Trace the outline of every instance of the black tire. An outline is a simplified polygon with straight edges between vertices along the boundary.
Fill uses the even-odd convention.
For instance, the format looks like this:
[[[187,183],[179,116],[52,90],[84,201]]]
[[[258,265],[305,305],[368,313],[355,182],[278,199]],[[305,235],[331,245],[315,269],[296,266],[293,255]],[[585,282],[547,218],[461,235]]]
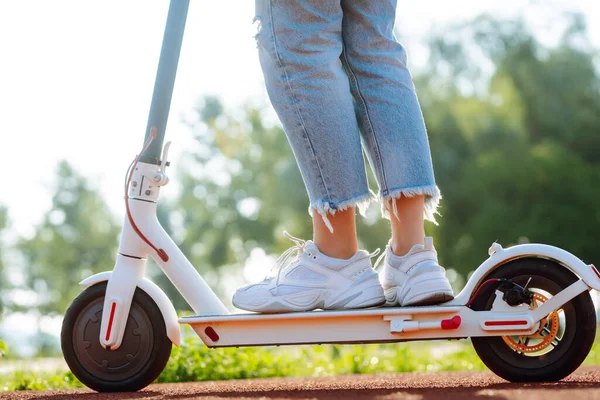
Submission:
[[[154,381],[163,370],[170,356],[172,344],[166,333],[165,322],[159,309],[150,296],[140,289],[136,288],[121,347],[114,351],[104,349],[98,342],[103,305],[107,283],[103,282],[87,288],[74,300],[67,311],[63,321],[61,335],[61,345],[64,357],[73,374],[86,386],[99,392],[134,391],[140,390]]]
[[[595,310],[589,292],[583,292],[562,307],[563,322],[560,328],[562,335],[560,341],[547,347],[547,352],[543,354],[526,354],[515,351],[500,337],[473,337],[472,342],[476,352],[487,367],[499,376],[511,382],[550,382],[557,381],[569,375],[579,367],[588,354],[595,338],[596,328],[596,319]],[[543,291],[554,295],[579,279],[571,271],[553,261],[536,258],[526,258],[512,261],[493,271],[486,279],[497,278],[509,278],[523,287],[531,277],[528,289]],[[490,284],[482,290],[471,307],[476,311],[489,310],[495,297],[494,292],[498,285]]]

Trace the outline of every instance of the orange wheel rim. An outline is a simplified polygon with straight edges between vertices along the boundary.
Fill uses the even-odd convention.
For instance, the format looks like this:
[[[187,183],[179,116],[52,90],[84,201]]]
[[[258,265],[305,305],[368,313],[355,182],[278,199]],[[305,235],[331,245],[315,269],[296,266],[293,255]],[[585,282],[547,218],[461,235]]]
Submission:
[[[502,336],[502,338],[507,345],[515,351],[521,353],[534,353],[546,349],[555,339],[559,330],[559,319],[558,310],[556,310],[540,321],[540,328],[533,335],[527,336]],[[547,297],[539,293],[534,293],[531,309],[534,309],[538,307],[538,303],[542,304],[548,300]],[[530,339],[540,339],[542,341],[533,345],[529,345]],[[546,331],[548,335],[542,335],[542,331]]]

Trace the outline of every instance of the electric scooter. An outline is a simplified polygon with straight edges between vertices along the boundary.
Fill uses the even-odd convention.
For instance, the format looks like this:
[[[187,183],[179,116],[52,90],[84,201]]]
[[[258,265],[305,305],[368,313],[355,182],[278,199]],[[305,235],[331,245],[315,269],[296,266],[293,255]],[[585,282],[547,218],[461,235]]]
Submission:
[[[571,373],[585,360],[595,338],[596,326],[595,309],[589,293],[591,289],[600,290],[600,274],[594,266],[559,248],[542,244],[526,244],[505,248],[495,242],[489,249],[489,257],[477,268],[456,298],[440,305],[430,306],[299,312],[278,314],[230,313],[158,222],[156,212],[160,189],[170,181],[166,173],[169,143],[162,147],[188,7],[190,0],[171,0],[143,148],[128,170],[125,186],[126,212],[114,269],[91,276],[80,283],[85,289],[71,304],[65,315],[61,335],[61,344],[65,359],[72,372],[83,384],[97,391],[134,391],[144,388],[157,378],[167,363],[173,344],[180,346],[180,324],[189,324],[209,348],[224,347],[336,343],[386,343],[416,340],[459,339],[470,338],[478,355],[488,368],[507,381],[558,381]],[[179,318],[170,300],[160,288],[144,276],[147,258],[153,258],[197,315]]]

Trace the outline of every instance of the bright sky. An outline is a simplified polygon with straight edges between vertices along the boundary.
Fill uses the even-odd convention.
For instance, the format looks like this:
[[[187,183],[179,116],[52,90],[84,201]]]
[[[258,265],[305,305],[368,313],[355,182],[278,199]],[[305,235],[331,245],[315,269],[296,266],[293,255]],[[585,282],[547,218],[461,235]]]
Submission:
[[[131,159],[138,151],[143,137],[167,10],[169,1],[127,0],[84,1],[74,0],[0,1],[0,146],[2,161],[2,184],[0,203],[8,206],[14,232],[29,233],[50,205],[54,170],[59,159],[67,159],[82,173],[93,180],[117,216],[122,214],[122,177]],[[183,114],[189,114],[199,98],[207,94],[218,94],[228,104],[234,105],[250,100],[267,102],[253,39],[253,1],[229,0],[192,0],[172,105],[167,138],[173,141],[171,160],[174,164],[191,139],[188,129],[181,123]],[[451,2],[435,0],[399,1],[398,24],[413,67],[422,65],[427,57],[421,41],[426,33],[445,25],[471,18],[483,12],[510,17],[524,12],[542,37],[551,42],[561,33],[555,27],[556,7],[585,12],[592,42],[600,49],[600,6],[596,0],[541,0],[527,2],[523,0],[455,0]],[[168,196],[175,188],[170,186],[162,191]]]

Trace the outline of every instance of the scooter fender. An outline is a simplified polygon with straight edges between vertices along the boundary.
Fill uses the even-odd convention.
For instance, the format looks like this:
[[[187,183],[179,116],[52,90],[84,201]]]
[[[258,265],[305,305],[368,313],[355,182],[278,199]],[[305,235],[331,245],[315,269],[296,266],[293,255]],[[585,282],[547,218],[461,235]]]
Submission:
[[[168,337],[176,346],[180,346],[181,342],[181,334],[177,314],[173,305],[165,293],[153,282],[147,278],[143,277],[137,281],[137,286],[152,298],[161,312],[166,326],[166,332]],[[108,281],[113,271],[105,271],[91,276],[80,282],[80,285],[87,287],[101,282]]]
[[[474,272],[461,292],[457,295],[455,299],[443,305],[465,305],[479,286],[492,271],[506,263],[513,260],[523,258],[542,258],[552,260],[570,270],[581,279],[591,288],[600,290],[600,274],[593,265],[586,264],[580,259],[571,253],[558,247],[542,244],[525,244],[504,248],[499,243],[493,243],[489,250],[490,257],[479,266]]]

